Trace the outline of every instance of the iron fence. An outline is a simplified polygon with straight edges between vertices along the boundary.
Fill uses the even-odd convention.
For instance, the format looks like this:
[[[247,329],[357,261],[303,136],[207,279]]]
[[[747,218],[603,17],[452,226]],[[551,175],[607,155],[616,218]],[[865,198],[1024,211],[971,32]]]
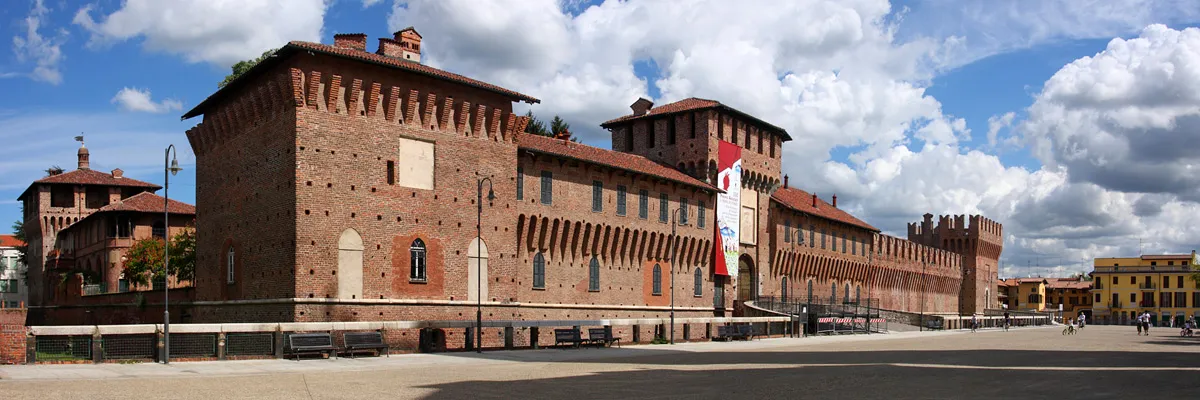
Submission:
[[[217,335],[206,333],[204,334],[173,334],[170,338],[170,355],[173,357],[217,357]]]
[[[39,361],[67,361],[92,360],[92,336],[39,336],[35,338],[35,346],[36,356]]]
[[[269,356],[274,354],[274,335],[271,333],[231,333],[226,335],[226,354],[232,356]]]
[[[144,359],[149,360],[155,358],[156,346],[156,336],[153,334],[132,334],[128,335],[110,335],[104,336],[102,340],[103,354],[104,359],[128,360],[131,359]]]

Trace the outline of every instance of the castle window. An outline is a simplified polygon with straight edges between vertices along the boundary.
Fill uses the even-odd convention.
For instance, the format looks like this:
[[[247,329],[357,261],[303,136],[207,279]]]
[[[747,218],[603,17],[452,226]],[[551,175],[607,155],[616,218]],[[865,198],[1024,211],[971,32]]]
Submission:
[[[51,185],[51,207],[60,207],[69,208],[75,206],[75,195],[73,187],[66,185]]]
[[[545,288],[545,260],[542,252],[538,252],[535,256],[533,262],[533,287],[540,289]]]
[[[703,281],[701,268],[697,267],[694,272],[694,297],[701,297],[703,294],[703,290],[702,285]]]
[[[699,200],[697,205],[698,209],[697,216],[697,226],[701,228],[705,228],[706,210],[706,206],[704,200]]]
[[[523,167],[518,166],[517,170],[516,181],[516,200],[523,200],[524,184],[524,174]]]
[[[668,136],[669,144],[673,145],[676,144],[675,118],[676,116],[667,116],[667,132]]]
[[[669,207],[669,199],[667,193],[660,193],[659,218],[659,222],[665,223],[668,221]]]
[[[844,234],[841,238],[842,244],[841,242],[842,247],[842,251],[844,254],[847,253],[847,238]]]
[[[652,294],[657,296],[662,294],[662,285],[661,268],[659,264],[655,264],[652,270]]]
[[[844,296],[844,303],[850,303],[850,286],[848,283],[845,285]]]
[[[427,271],[426,246],[421,239],[415,239],[410,246],[410,280],[417,281],[426,281],[427,277]]]
[[[633,127],[634,126],[630,125],[625,128],[625,145],[627,146],[626,151],[631,152],[634,150]]]
[[[394,185],[396,176],[395,175],[395,162],[389,159],[386,163],[386,171],[387,175],[386,177],[386,181],[388,185]]]
[[[593,181],[592,194],[592,212],[603,212],[603,185],[601,181]]]
[[[680,215],[679,220],[680,218],[679,225],[687,225],[689,221],[688,218],[689,211],[688,210],[689,206],[688,205],[688,199],[684,198],[680,198]]]
[[[857,255],[859,246],[859,242],[858,242],[857,238],[852,238],[850,242],[851,246],[851,254],[853,255]]]
[[[826,241],[827,235],[825,229],[821,229],[821,248],[822,250],[826,249]]]
[[[647,148],[655,148],[655,123],[651,120],[647,129],[646,140]]]
[[[772,159],[776,157],[775,152],[776,154],[775,136],[770,136],[769,139],[769,155]]]
[[[809,243],[810,247],[815,247],[816,244],[815,237],[816,232],[814,226],[810,224],[808,227],[809,235]]]
[[[541,171],[541,191],[540,200],[542,204],[547,205],[552,204],[552,173],[549,171]]]
[[[622,185],[617,185],[617,215],[622,216],[626,216],[626,197],[627,191],[626,187]]]
[[[836,252],[837,252],[838,248],[838,234],[836,231],[831,233],[832,234],[831,245],[831,251]]]
[[[597,257],[593,256],[589,264],[589,291],[594,292],[600,292],[600,265],[598,261]]]
[[[109,204],[109,191],[107,187],[97,186],[88,186],[85,192],[87,208],[97,209],[105,206]]]
[[[717,126],[717,136],[718,140],[724,140],[724,120],[722,115],[716,112]]]
[[[644,189],[639,191],[639,218],[644,219],[648,219],[648,191]]]
[[[231,246],[227,252],[227,283],[231,284],[235,282],[235,249]]]
[[[791,239],[791,220],[785,220],[784,222],[783,237],[783,241],[786,243],[790,243]]]
[[[697,113],[693,112],[689,114],[691,128],[689,137],[692,139],[696,139],[697,128],[696,115]]]
[[[152,224],[152,236],[159,238],[166,238],[166,230],[163,221],[157,221]]]

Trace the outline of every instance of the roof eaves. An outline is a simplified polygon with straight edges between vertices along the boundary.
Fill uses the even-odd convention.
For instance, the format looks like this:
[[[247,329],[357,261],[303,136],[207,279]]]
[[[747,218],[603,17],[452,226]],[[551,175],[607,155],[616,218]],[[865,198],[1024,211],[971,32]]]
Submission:
[[[599,162],[595,160],[581,158],[565,154],[531,147],[519,146],[522,150],[559,157],[582,162],[601,165],[636,174],[654,176],[658,178],[718,193],[726,192],[714,186],[711,186],[698,180],[691,182],[655,174],[653,174],[613,164]]]
[[[787,202],[773,195],[772,194],[771,200],[789,209],[808,215],[824,219],[832,220],[841,223],[860,227],[876,233],[881,233],[881,230],[863,221],[859,220],[862,224],[848,222],[830,218],[826,216],[817,214],[809,210],[806,210],[793,206]]]

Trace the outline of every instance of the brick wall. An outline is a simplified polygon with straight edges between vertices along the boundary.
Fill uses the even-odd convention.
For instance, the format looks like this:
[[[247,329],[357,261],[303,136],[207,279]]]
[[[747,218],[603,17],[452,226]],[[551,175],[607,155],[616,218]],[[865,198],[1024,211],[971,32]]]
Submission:
[[[24,364],[26,361],[26,309],[0,309],[0,365],[9,364]]]

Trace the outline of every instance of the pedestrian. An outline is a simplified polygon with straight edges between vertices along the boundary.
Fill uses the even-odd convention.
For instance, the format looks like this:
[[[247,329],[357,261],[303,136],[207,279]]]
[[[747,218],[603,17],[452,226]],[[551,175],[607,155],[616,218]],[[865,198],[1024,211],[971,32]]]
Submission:
[[[1135,319],[1135,324],[1137,328],[1137,332],[1138,336],[1141,336],[1143,332],[1142,316],[1138,315]]]
[[[1004,315],[1004,329],[1007,331],[1009,329],[1010,321],[1010,316],[1009,311],[1005,308]]]
[[[971,328],[972,332],[975,332],[978,326],[977,316],[978,315],[973,313],[971,321]]]

